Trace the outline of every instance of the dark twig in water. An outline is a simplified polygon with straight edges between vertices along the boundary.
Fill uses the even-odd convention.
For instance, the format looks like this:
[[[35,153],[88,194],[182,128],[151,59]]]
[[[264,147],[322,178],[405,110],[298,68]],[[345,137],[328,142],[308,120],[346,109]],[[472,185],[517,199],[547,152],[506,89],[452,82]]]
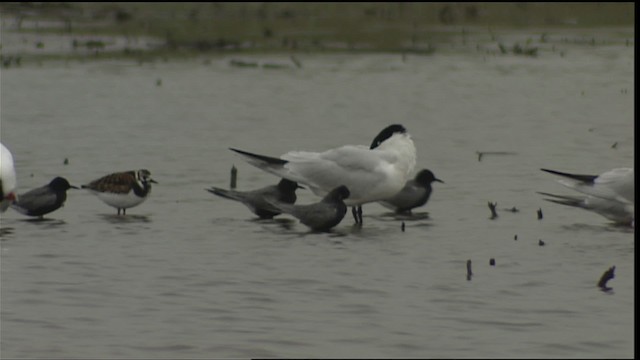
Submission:
[[[237,169],[234,164],[231,169],[230,186],[231,189],[235,189],[236,188],[237,180]]]
[[[543,218],[543,214],[541,209],[540,207],[537,211],[537,216],[538,220],[544,219]]]
[[[498,217],[498,215],[496,211],[497,202],[494,203],[488,202],[488,206],[492,213],[490,219],[492,219],[492,220]]]
[[[509,208],[503,209],[506,211],[512,212],[514,213],[519,212],[519,208],[518,210],[515,206],[511,208]]]
[[[618,144],[618,142],[615,142],[611,147],[612,149],[616,149]]]
[[[607,282],[615,277],[615,266],[613,266],[604,272],[599,281],[597,285],[597,286],[601,288],[602,291],[609,291],[613,289],[609,287],[607,287]]]
[[[540,246],[544,246],[545,244],[545,242],[543,240],[539,239],[538,245]]]
[[[473,274],[472,272],[471,265],[471,260],[467,260],[466,266],[467,268],[467,280],[470,281]]]

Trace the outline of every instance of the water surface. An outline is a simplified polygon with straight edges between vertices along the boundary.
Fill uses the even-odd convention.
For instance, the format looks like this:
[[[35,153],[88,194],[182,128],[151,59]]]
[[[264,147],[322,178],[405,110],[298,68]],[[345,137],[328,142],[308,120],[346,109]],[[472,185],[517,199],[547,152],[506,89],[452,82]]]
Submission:
[[[540,167],[590,174],[633,165],[634,46],[565,44],[562,52],[549,50],[534,57],[495,54],[443,52],[428,56],[379,54],[355,55],[300,55],[301,69],[238,68],[230,66],[231,56],[139,64],[132,61],[64,62],[2,70],[2,141],[14,154],[21,192],[62,175],[78,186],[111,172],[147,168],[157,182],[149,199],[123,216],[84,191],[69,191],[67,205],[41,221],[32,221],[13,211],[2,214],[1,260],[2,280],[2,356],[9,358],[137,358],[322,357],[632,357],[634,348],[634,230],[615,227],[596,214],[544,202],[536,191],[571,194]],[[242,205],[209,195],[206,186],[228,186],[231,165],[238,167],[238,189],[251,189],[276,183],[278,179],[247,164],[227,149],[234,147],[276,156],[293,149],[318,151],[346,144],[368,144],[379,130],[392,123],[403,123],[412,135],[418,150],[418,169],[428,168],[447,183],[436,183],[430,202],[412,218],[396,218],[378,204],[365,205],[364,228],[354,228],[349,216],[330,233],[314,234],[288,215],[260,222]],[[615,264],[616,275],[607,294],[595,287],[602,273]],[[287,62],[287,55],[252,56],[255,61]],[[299,204],[318,200],[308,191],[299,191]],[[489,201],[498,203],[499,217],[490,221]],[[474,276],[467,281],[466,261],[471,259]],[[511,153],[478,157],[477,151]],[[542,210],[545,218],[537,220],[536,210]]]

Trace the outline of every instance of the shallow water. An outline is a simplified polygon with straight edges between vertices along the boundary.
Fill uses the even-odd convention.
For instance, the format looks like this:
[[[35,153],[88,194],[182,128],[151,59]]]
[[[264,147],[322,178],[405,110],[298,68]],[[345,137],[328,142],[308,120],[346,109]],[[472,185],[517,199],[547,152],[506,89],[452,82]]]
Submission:
[[[139,64],[130,61],[55,63],[2,70],[2,141],[14,154],[21,193],[63,175],[77,186],[111,172],[147,168],[157,182],[149,199],[123,217],[88,193],[70,190],[65,207],[36,222],[10,210],[2,215],[1,254],[1,349],[3,357],[72,358],[387,357],[632,357],[634,348],[634,231],[613,226],[596,214],[544,202],[536,191],[571,194],[540,167],[591,174],[633,165],[634,46],[565,44],[563,54],[547,51],[535,58],[510,55],[445,52],[430,56],[370,55],[300,55],[301,69],[236,68],[229,65],[232,56]],[[363,229],[354,228],[349,216],[330,233],[314,234],[289,216],[259,222],[243,205],[209,195],[206,186],[228,186],[231,165],[238,167],[238,189],[251,189],[278,182],[276,178],[248,165],[228,150],[229,146],[276,156],[292,149],[321,150],[345,144],[368,144],[380,129],[391,123],[404,123],[418,147],[418,169],[428,168],[447,183],[436,183],[430,202],[413,217],[395,217],[379,204],[366,204]],[[595,285],[604,271],[616,265],[611,292],[600,291]],[[308,190],[298,192],[300,204],[317,200]],[[498,203],[499,217],[490,221],[489,201]],[[261,61],[287,62],[287,56],[255,57]],[[466,261],[471,259],[474,276],[467,281]],[[486,154],[479,162],[477,152],[510,152],[503,155]],[[543,209],[544,219],[537,220],[537,209]]]

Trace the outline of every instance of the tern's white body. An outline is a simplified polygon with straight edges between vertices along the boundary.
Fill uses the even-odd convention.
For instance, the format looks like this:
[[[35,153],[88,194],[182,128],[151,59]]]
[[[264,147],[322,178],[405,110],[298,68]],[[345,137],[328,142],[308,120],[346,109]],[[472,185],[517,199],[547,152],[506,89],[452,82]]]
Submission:
[[[13,157],[11,153],[4,145],[0,143],[0,189],[2,194],[2,198],[0,204],[0,212],[4,212],[9,206],[15,198],[15,192],[17,185],[16,173],[15,171]]]
[[[598,175],[594,180],[593,183],[589,183],[569,178],[564,178],[557,181],[568,187],[585,194],[600,198],[623,203],[634,203],[634,168],[616,168]]]
[[[409,134],[405,132],[396,132],[383,141],[373,149],[357,145],[347,145],[322,152],[294,151],[289,152],[276,159],[234,150],[245,156],[249,163],[278,176],[306,185],[317,195],[323,197],[338,186],[345,185],[350,192],[349,198],[345,200],[345,204],[350,206],[383,200],[393,196],[403,188],[413,170],[416,163],[416,148]]]
[[[635,201],[634,182],[634,168],[616,168],[596,176],[566,174],[555,172],[555,173],[564,177],[557,181],[567,187],[584,194],[580,196],[565,196],[542,193],[545,195],[552,196],[554,199],[550,201],[589,210],[617,223],[628,224],[633,224],[635,215],[634,208]]]

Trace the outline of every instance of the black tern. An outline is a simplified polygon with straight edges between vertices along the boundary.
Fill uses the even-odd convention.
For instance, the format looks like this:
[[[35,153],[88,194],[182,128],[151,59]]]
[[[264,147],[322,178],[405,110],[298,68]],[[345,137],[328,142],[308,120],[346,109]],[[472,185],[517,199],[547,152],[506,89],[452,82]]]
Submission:
[[[48,184],[31,190],[23,194],[19,195],[18,201],[10,205],[13,209],[25,215],[41,217],[62,207],[67,197],[66,191],[71,188],[78,189],[78,187],[70,185],[66,178],[60,177],[56,177]]]
[[[271,185],[259,189],[248,191],[227,190],[222,188],[212,187],[206,190],[211,193],[227,199],[238,201],[248,207],[251,211],[262,219],[270,219],[277,215],[282,214],[279,210],[269,203],[266,199],[271,199],[281,203],[290,204],[294,204],[297,198],[295,193],[296,189],[301,188],[296,182],[287,179],[283,179],[276,185]]]
[[[392,197],[383,201],[380,201],[380,204],[398,213],[410,213],[412,209],[426,204],[432,192],[432,188],[431,183],[436,182],[444,183],[443,181],[435,177],[432,171],[425,169],[418,172],[414,179],[408,181],[402,189],[402,190]]]
[[[314,231],[327,231],[339,224],[344,217],[347,211],[347,207],[343,201],[350,196],[350,192],[346,186],[342,185],[334,189],[325,196],[320,202],[306,205],[292,205],[279,202],[270,202],[281,211],[297,218],[302,223],[310,228]]]

